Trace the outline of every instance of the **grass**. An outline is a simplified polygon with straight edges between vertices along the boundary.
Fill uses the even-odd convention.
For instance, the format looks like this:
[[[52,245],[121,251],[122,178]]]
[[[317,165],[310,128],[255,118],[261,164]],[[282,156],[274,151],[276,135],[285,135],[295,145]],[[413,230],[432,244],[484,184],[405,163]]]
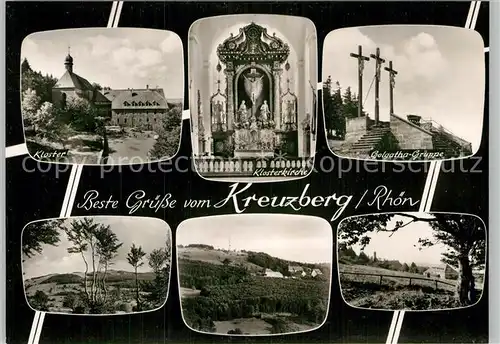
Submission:
[[[395,310],[427,310],[450,309],[460,307],[454,295],[455,290],[455,286],[444,284],[438,281],[436,290],[436,282],[433,280],[419,280],[424,277],[423,275],[389,270],[381,268],[375,267],[356,265],[347,265],[339,264],[341,288],[343,297],[348,304],[355,307],[374,309]],[[353,275],[351,274],[342,274],[342,272],[350,272],[380,274],[384,276],[380,284],[380,276]],[[452,280],[445,280],[446,283],[457,283]],[[480,298],[481,290],[477,290],[478,299]],[[411,277],[419,279],[412,279],[411,286],[408,279]]]

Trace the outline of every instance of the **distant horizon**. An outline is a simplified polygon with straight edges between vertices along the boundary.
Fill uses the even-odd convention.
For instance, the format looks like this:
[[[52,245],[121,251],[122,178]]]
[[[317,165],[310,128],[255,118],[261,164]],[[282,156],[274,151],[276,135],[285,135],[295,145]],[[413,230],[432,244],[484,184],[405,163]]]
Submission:
[[[70,272],[63,272],[57,273],[59,272],[47,273],[42,275],[29,277],[26,277],[23,279],[24,281],[31,280],[47,276],[56,275],[69,275],[73,274],[75,275],[84,273],[84,271],[74,271]],[[116,272],[121,272],[134,273],[135,275],[135,271],[133,270],[130,271],[122,269],[108,269],[107,272],[108,273],[115,271]],[[152,273],[154,272],[151,268],[150,271],[137,271],[138,275],[143,274]],[[86,275],[90,275],[94,273],[93,272],[89,270]],[[103,271],[98,272],[103,274]]]
[[[308,262],[293,260],[289,260],[291,259],[281,257],[277,255],[268,253],[263,251],[259,251],[248,249],[242,248],[232,248],[231,251],[243,251],[248,252],[261,253],[268,254],[269,256],[290,262],[298,263],[302,264],[317,265],[327,264],[330,265],[332,264],[326,261],[312,262]],[[188,248],[189,245],[200,245],[213,246],[214,250],[221,251],[227,251],[229,250],[221,247],[214,247],[216,246],[200,243],[191,243],[189,244],[178,244],[177,246],[179,249],[179,245],[183,245],[183,248]]]
[[[392,260],[397,260],[403,263],[411,264],[413,262],[428,265],[437,265],[442,264],[443,253],[447,252],[450,248],[449,246],[439,243],[430,247],[421,247],[419,244],[419,239],[432,239],[434,232],[428,222],[413,222],[394,232],[370,232],[365,234],[370,238],[370,243],[362,249],[362,245],[356,244],[351,246],[354,251],[358,254],[363,250],[365,254],[373,256],[373,252],[377,252],[377,258]],[[397,215],[387,223],[386,228],[395,228],[397,221],[407,222],[407,218]],[[424,214],[419,215],[424,217]]]
[[[119,271],[127,271],[132,268],[127,259],[130,248],[133,244],[140,246],[146,254],[143,258],[143,266],[138,267],[138,272],[151,272],[151,268],[148,266],[147,257],[154,249],[163,248],[167,241],[171,246],[170,230],[168,225],[163,221],[156,218],[124,217],[106,216],[90,217],[94,219],[94,223],[109,226],[123,245],[118,249],[117,254],[109,266],[109,269]],[[39,277],[52,274],[66,274],[76,272],[81,269],[80,273],[84,273],[85,269],[84,263],[80,254],[68,253],[67,248],[72,247],[73,243],[69,241],[67,235],[62,229],[58,229],[59,237],[59,241],[57,245],[41,244],[41,253],[37,253],[30,257],[23,256],[24,260],[22,266],[23,278],[29,279],[36,275]],[[61,226],[69,227],[72,221],[88,217],[66,218]],[[90,263],[90,252],[86,251],[85,256]],[[92,272],[92,266],[89,262],[89,272]],[[141,233],[137,236],[137,229],[140,229]],[[28,226],[25,230],[29,230]]]
[[[308,263],[327,262],[332,265],[333,253],[333,241],[331,225],[323,219],[317,217],[279,214],[240,214],[232,215],[215,216],[208,218],[201,217],[184,221],[176,230],[176,244],[186,245],[195,243],[217,247],[229,247],[247,251],[264,252],[270,255],[284,260]]]

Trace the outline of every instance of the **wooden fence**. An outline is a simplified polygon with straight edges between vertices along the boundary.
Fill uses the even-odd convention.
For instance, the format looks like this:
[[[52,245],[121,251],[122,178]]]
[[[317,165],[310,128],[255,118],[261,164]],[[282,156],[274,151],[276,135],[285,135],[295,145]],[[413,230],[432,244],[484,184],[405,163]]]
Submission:
[[[350,272],[345,272],[339,271],[340,274],[356,275],[365,276],[370,276],[379,277],[379,285],[382,285],[382,282],[384,277],[389,278],[394,278],[409,279],[409,283],[410,287],[412,284],[412,280],[422,280],[430,282],[435,284],[435,289],[437,290],[438,289],[438,285],[439,283],[450,286],[454,287],[457,285],[454,283],[445,281],[438,279],[434,279],[423,277],[395,275],[388,275],[372,273]]]

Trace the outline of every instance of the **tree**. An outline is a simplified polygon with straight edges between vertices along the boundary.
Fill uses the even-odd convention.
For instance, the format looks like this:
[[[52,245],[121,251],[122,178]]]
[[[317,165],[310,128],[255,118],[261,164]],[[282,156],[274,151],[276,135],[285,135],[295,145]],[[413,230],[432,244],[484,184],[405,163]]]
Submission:
[[[30,224],[24,229],[22,237],[22,252],[25,257],[30,258],[37,254],[41,254],[43,249],[42,245],[49,245],[56,246],[60,241],[60,232],[61,226],[64,220],[56,219],[57,220],[40,221],[34,222]]]
[[[140,302],[139,291],[138,272],[137,271],[139,267],[143,266],[144,262],[142,261],[146,253],[143,251],[141,246],[137,246],[133,244],[130,249],[129,254],[128,252],[127,259],[128,263],[134,267],[135,277],[136,292],[137,310],[141,310],[141,306]]]
[[[144,286],[149,289],[150,294],[146,297],[151,309],[161,306],[165,301],[168,291],[169,276],[170,270],[171,253],[169,241],[168,239],[165,248],[154,249],[148,256],[148,264],[152,269],[155,274],[155,278],[152,282]]]
[[[117,255],[118,249],[124,244],[119,242],[116,234],[111,230],[109,225],[105,226],[101,225],[96,231],[95,235],[97,240],[96,248],[96,252],[99,257],[99,267],[103,267],[104,271],[101,271],[98,267],[98,271],[101,272],[101,282],[100,280],[101,289],[104,295],[102,297],[104,304],[107,300],[107,296],[106,279],[109,266],[112,265],[112,261]]]
[[[402,271],[405,272],[409,272],[410,270],[410,268],[407,263],[403,263],[402,267]]]
[[[421,249],[439,244],[445,245],[448,250],[442,254],[442,262],[452,265],[458,265],[459,275],[455,292],[456,298],[460,305],[470,305],[476,302],[476,293],[473,275],[472,271],[473,267],[483,267],[485,263],[486,237],[485,230],[480,219],[470,215],[450,214],[430,214],[424,217],[408,213],[395,213],[391,214],[383,214],[355,217],[343,221],[339,227],[339,234],[341,241],[350,245],[359,244],[364,248],[370,243],[370,238],[367,234],[373,232],[385,232],[394,233],[404,227],[416,222],[426,222],[433,230],[432,238],[420,238],[416,244]],[[387,228],[388,222],[396,216],[403,219],[395,221],[395,228]]]
[[[51,102],[52,98],[52,88],[56,85],[57,81],[54,77],[48,74],[44,76],[41,72],[37,72],[33,71],[26,57],[21,64],[21,91],[23,92],[29,89],[34,90],[40,98],[40,102]]]
[[[87,304],[89,305],[91,313],[102,313],[107,301],[107,293],[105,281],[107,270],[111,263],[112,259],[116,257],[117,250],[123,245],[118,240],[115,234],[111,231],[110,226],[106,226],[95,222],[92,218],[86,217],[78,220],[73,220],[66,229],[66,233],[69,241],[74,245],[67,249],[69,253],[81,254],[80,255],[85,265],[84,280],[84,297]],[[89,269],[91,269],[90,274],[90,286],[88,282]],[[89,251],[89,259],[85,254]]]
[[[34,123],[41,100],[34,89],[28,88],[27,90],[23,91],[22,96],[21,109],[23,117],[26,121],[25,125],[34,125]],[[36,128],[33,129],[36,130]]]
[[[152,159],[158,159],[169,158],[176,154],[178,149],[181,131],[181,120],[182,110],[180,106],[174,106],[168,110],[165,116],[162,120],[162,126],[157,133],[159,136],[153,147],[149,153]]]
[[[37,290],[35,294],[30,298],[30,304],[32,308],[38,311],[48,311],[48,305],[49,299],[47,295],[42,291],[41,290]]]
[[[420,272],[419,271],[417,265],[413,262],[412,262],[409,269],[409,272],[416,273]]]
[[[370,260],[370,258],[362,251],[361,251],[357,259],[357,262],[363,264],[365,264],[369,262]]]

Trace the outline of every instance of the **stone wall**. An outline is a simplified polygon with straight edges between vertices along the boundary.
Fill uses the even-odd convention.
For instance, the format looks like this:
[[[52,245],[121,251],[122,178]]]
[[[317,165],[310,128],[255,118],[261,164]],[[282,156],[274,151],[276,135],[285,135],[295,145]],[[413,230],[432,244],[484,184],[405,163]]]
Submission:
[[[124,127],[136,128],[140,129],[149,130],[158,130],[162,125],[162,119],[164,118],[166,111],[162,111],[158,110],[157,111],[149,110],[136,111],[132,110],[113,110],[112,112],[111,125],[118,125]]]
[[[390,125],[391,131],[399,142],[400,149],[406,150],[415,149],[424,149],[433,150],[432,138],[432,134],[431,133],[416,125],[395,115],[391,115]]]
[[[348,144],[357,142],[366,132],[366,117],[356,117],[358,118],[346,119],[346,130],[345,139],[344,143]]]

